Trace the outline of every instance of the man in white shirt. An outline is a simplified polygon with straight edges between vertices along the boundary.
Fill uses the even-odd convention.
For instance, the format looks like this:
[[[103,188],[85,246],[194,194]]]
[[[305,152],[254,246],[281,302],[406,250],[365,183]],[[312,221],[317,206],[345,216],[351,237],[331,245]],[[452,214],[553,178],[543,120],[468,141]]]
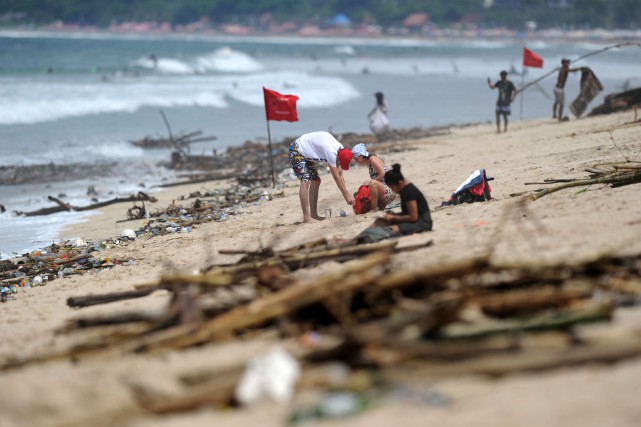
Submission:
[[[316,169],[316,162],[326,162],[334,179],[346,202],[351,206],[354,202],[354,198],[347,190],[342,173],[343,170],[348,170],[353,156],[351,151],[347,149],[329,133],[320,131],[304,134],[291,144],[289,150],[290,161],[294,172],[301,182],[299,193],[304,222],[315,222],[325,218],[318,216],[317,205],[321,180]]]

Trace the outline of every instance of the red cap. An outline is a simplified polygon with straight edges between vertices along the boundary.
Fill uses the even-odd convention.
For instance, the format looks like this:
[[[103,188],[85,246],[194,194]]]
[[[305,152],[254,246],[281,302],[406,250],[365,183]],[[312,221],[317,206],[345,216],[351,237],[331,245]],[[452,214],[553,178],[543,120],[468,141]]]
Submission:
[[[340,165],[343,170],[349,170],[350,164],[353,158],[353,154],[352,154],[351,150],[343,148],[338,150],[338,158],[340,162]]]

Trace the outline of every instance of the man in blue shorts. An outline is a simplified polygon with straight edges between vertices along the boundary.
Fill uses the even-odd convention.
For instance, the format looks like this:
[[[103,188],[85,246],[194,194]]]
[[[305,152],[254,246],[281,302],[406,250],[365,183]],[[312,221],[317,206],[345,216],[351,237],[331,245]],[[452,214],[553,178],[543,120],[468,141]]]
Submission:
[[[289,148],[290,162],[294,172],[300,181],[299,195],[304,222],[309,223],[324,219],[318,215],[317,206],[319,191],[321,180],[316,169],[316,163],[321,162],[327,163],[334,180],[345,200],[351,206],[354,202],[354,198],[346,187],[342,173],[343,170],[348,170],[353,156],[352,152],[346,148],[329,133],[320,131],[304,134],[292,143]]]
[[[507,79],[507,71],[500,71],[500,80],[493,84],[491,82],[490,78],[488,77],[487,82],[490,89],[499,88],[499,94],[496,105],[496,117],[497,133],[500,133],[500,116],[502,115],[504,119],[504,132],[507,132],[508,121],[508,117],[511,113],[510,105],[513,101],[516,95],[516,89],[513,83]]]

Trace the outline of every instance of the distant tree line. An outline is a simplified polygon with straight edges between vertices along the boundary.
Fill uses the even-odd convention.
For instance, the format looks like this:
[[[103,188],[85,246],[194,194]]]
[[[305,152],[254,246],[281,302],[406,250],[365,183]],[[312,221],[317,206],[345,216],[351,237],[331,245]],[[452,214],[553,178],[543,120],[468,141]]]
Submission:
[[[282,22],[293,21],[301,24],[321,24],[338,13],[345,13],[355,24],[368,23],[384,27],[399,26],[408,15],[417,12],[428,12],[432,23],[443,27],[462,22],[471,22],[483,27],[503,26],[515,29],[523,29],[525,21],[535,21],[540,28],[554,27],[567,28],[641,28],[641,0],[453,0],[449,1],[439,0],[0,0],[0,21],[12,23],[44,24],[59,20],[69,23],[102,27],[128,21],[147,21],[168,22],[174,25],[185,24],[205,20],[213,25],[224,23],[234,23],[258,27],[269,22]]]

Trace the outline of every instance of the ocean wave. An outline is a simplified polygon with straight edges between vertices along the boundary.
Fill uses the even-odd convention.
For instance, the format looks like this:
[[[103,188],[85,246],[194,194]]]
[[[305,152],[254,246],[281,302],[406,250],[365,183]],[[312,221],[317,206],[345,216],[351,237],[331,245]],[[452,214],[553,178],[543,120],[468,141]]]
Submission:
[[[318,76],[311,76],[305,73],[285,72],[275,72],[247,77],[235,90],[229,93],[229,97],[241,102],[256,106],[263,106],[264,102],[263,91],[259,88],[263,86],[284,94],[294,94],[300,98],[296,105],[302,108],[316,108],[329,107],[347,102],[362,95],[349,83],[341,78]]]
[[[231,49],[230,47],[223,47],[209,54],[201,56],[196,60],[196,70],[201,73],[214,71],[217,72],[239,72],[243,73],[258,72],[264,69],[263,65],[254,59],[249,55],[241,51]]]
[[[4,101],[0,106],[0,125],[27,124],[58,120],[64,118],[107,113],[132,113],[144,107],[166,107],[199,106],[222,108],[227,106],[224,93],[217,92],[217,85],[211,79],[191,80],[152,78],[134,78],[126,80],[106,83],[86,80],[73,83],[68,81],[38,82],[23,82],[17,81],[9,87],[0,88],[0,96]]]
[[[151,70],[154,70],[162,74],[194,74],[196,71],[193,66],[183,61],[171,58],[157,58],[150,56],[146,56],[135,61],[133,65]]]
[[[333,77],[313,76],[306,73],[273,72],[235,75],[146,76],[112,81],[106,83],[94,80],[75,81],[25,82],[17,80],[0,86],[0,96],[4,101],[0,106],[0,125],[31,124],[89,115],[117,113],[132,113],[144,107],[162,108],[195,106],[217,108],[228,108],[227,99],[231,98],[254,105],[262,105],[263,99],[261,87],[268,86],[277,91],[295,87],[300,93],[302,107],[321,107],[335,105],[360,96],[351,85],[342,79]],[[326,96],[328,91],[334,96]]]

